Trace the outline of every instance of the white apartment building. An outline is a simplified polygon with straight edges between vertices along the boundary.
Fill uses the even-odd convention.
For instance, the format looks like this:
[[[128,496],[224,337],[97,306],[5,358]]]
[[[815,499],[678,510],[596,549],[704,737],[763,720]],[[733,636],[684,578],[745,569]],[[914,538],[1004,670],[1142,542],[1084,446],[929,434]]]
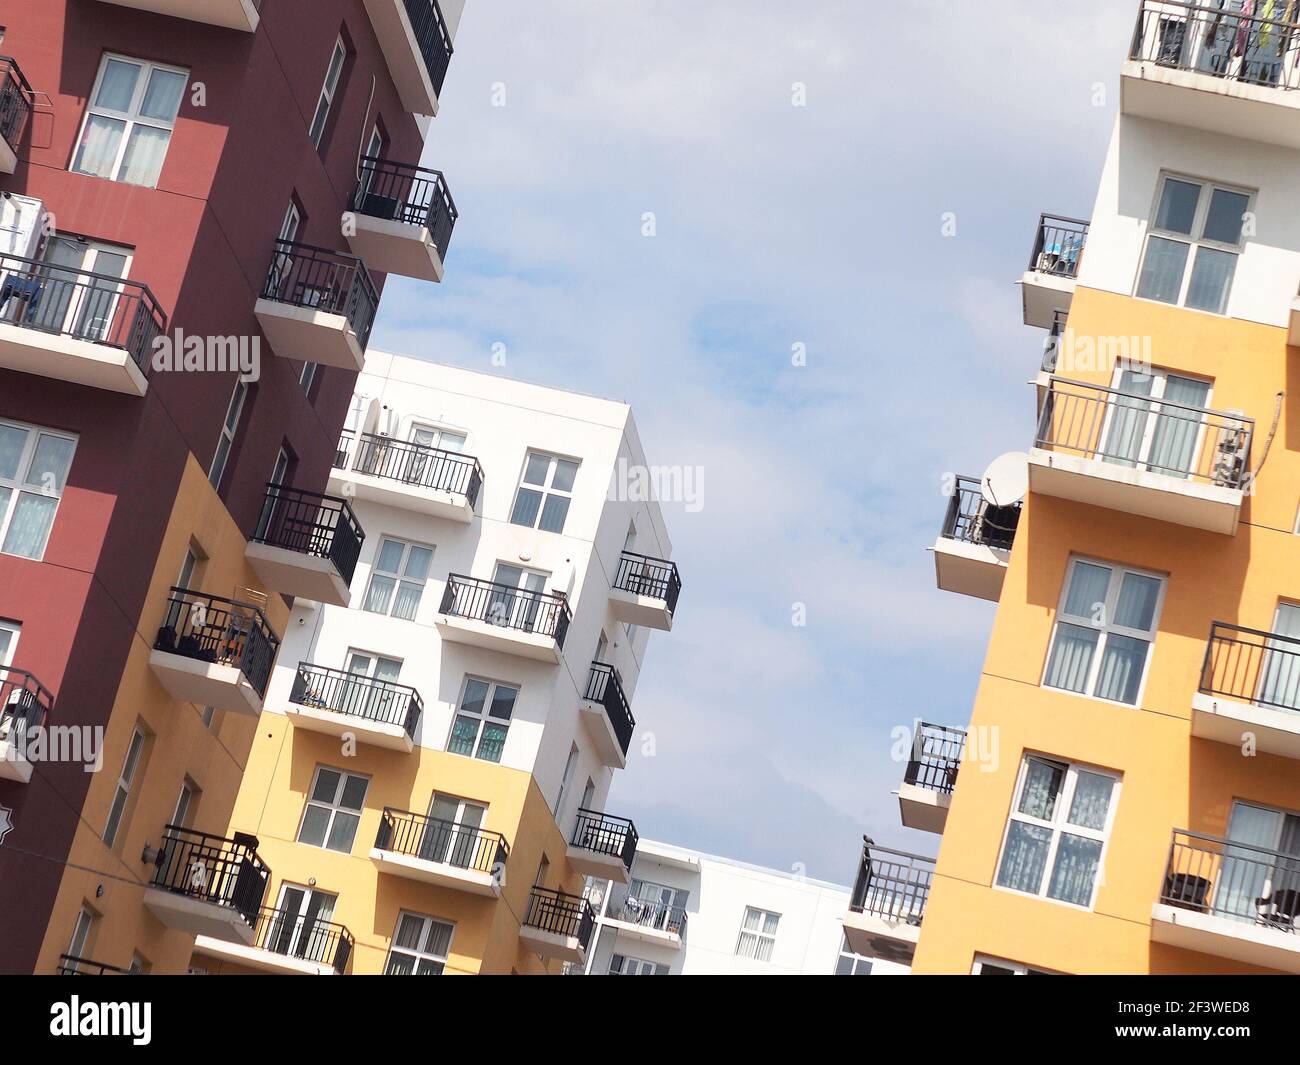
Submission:
[[[842,922],[851,894],[847,887],[645,839],[639,841],[629,884],[589,877],[585,893],[597,913],[596,931],[584,965],[568,969],[588,975],[897,975],[909,973],[906,964],[854,954],[845,944]]]

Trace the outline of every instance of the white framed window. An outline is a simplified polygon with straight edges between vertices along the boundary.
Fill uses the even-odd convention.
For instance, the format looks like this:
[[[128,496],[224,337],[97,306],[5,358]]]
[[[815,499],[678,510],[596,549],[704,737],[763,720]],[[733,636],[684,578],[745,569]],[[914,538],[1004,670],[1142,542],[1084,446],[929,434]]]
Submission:
[[[385,969],[385,975],[441,975],[446,967],[454,927],[453,923],[420,914],[402,911],[399,915]]]
[[[117,55],[104,55],[89,100],[71,170],[77,172],[147,187],[156,187],[188,80],[188,70]]]
[[[608,972],[612,975],[667,975],[669,971],[668,966],[629,956],[613,954]]]
[[[421,601],[434,551],[433,547],[409,542],[386,536],[381,539],[362,606],[363,610],[392,616],[404,620],[414,620]]]
[[[0,619],[0,667],[6,667],[12,664],[21,629],[20,623]]]
[[[1154,211],[1136,287],[1136,296],[1220,314],[1225,313],[1237,262],[1242,246],[1243,226],[1253,200],[1252,191],[1164,173],[1160,179]]]
[[[310,137],[315,147],[319,148],[328,120],[347,55],[347,50],[343,40],[338,37],[333,48],[320,95],[310,128]]]
[[[995,883],[998,887],[1090,909],[1093,905],[1106,845],[1118,801],[1119,779],[1116,774],[1039,755],[1026,755],[1021,764]]]
[[[285,484],[290,465],[290,459],[288,454],[283,446],[278,451],[276,461],[270,479],[270,484],[281,485]]]
[[[495,845],[489,852],[482,849],[487,846],[479,832],[486,818],[488,808],[486,804],[446,794],[435,793],[431,801],[428,816],[431,821],[422,836],[418,855],[425,860],[484,871],[491,871],[495,861]]]
[[[318,765],[297,838],[298,842],[346,853],[351,851],[368,787],[368,777]]]
[[[28,309],[26,321],[34,327],[97,343],[122,338],[129,323],[117,317],[122,287],[113,280],[127,278],[134,255],[132,248],[76,237],[56,234],[47,242],[43,261],[59,269],[51,271],[39,304]]]
[[[170,823],[180,827],[189,827],[192,821],[194,811],[198,801],[200,790],[190,778],[186,777],[182,784]]]
[[[332,961],[336,945],[330,927],[338,895],[286,882],[281,888],[276,915],[268,932],[265,947],[274,952],[313,961]]]
[[[550,532],[562,533],[572,497],[573,488],[579,466],[579,461],[536,451],[529,451],[526,460],[510,518],[511,523]]]
[[[201,565],[202,559],[192,545],[186,549],[184,558],[176,580],[176,587],[191,589],[196,588],[201,571]]]
[[[981,955],[976,955],[972,969],[972,975],[1059,975],[1053,971],[1032,967],[1023,963]]]
[[[1141,468],[1168,476],[1186,479],[1194,475],[1212,474],[1213,457],[1206,447],[1206,418],[1197,411],[1185,408],[1207,408],[1212,390],[1212,381],[1155,369],[1148,372],[1117,368],[1112,387],[1121,393],[1107,404],[1101,457],[1112,464]],[[1224,430],[1218,430],[1212,445]]]
[[[299,378],[299,384],[304,394],[310,399],[312,388],[316,379],[319,368],[319,364],[314,362],[304,362],[300,371]]]
[[[470,676],[466,676],[447,747],[450,752],[493,762],[500,762],[510,722],[519,691],[517,686]]]
[[[208,478],[213,488],[219,490],[221,482],[239,426],[248,390],[247,384],[242,378],[236,380],[221,431],[210,469]]]
[[[851,949],[846,938],[842,936],[834,975],[871,975],[873,959],[856,953]]]
[[[349,649],[346,660],[346,671],[357,678],[344,683],[339,694],[338,711],[374,720],[393,721],[398,707],[394,705],[402,696],[387,685],[398,682],[402,661],[368,652]]]
[[[415,422],[411,426],[409,432],[409,441],[420,446],[428,447],[456,453],[463,453],[467,442],[467,433],[431,424]]]
[[[775,913],[752,907],[746,907],[735,950],[736,956],[755,959],[761,961],[769,961],[772,956],[780,915]]]
[[[97,916],[87,906],[82,906],[78,913],[70,940],[67,952],[71,957],[85,959],[89,950],[91,936]]]
[[[1057,614],[1042,685],[1128,705],[1138,705],[1159,619],[1166,584],[1162,576],[1120,566],[1076,558],[1070,561],[1064,592]]]
[[[75,452],[77,440],[68,434],[15,422],[0,421],[0,552],[40,560],[44,552]]]
[[[142,756],[145,743],[144,731],[137,725],[133,730],[123,765],[118,778],[105,829],[102,837],[105,844],[111,848],[116,840]]]

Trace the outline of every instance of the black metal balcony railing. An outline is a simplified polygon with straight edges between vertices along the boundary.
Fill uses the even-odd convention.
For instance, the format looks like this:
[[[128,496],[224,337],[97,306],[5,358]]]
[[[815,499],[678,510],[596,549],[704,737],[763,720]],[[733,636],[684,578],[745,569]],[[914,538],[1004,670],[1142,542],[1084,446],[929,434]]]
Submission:
[[[561,593],[532,591],[492,581],[455,574],[449,574],[439,610],[444,615],[480,621],[496,626],[554,638],[558,647],[562,649],[571,617],[566,597]]]
[[[1247,477],[1255,421],[1242,415],[1125,393],[1117,389],[1053,377],[1037,425],[1035,446],[1196,482],[1236,489],[1244,487]]]
[[[382,724],[398,725],[413,739],[423,711],[422,697],[415,688],[338,669],[302,662],[298,667],[290,692],[289,701],[302,706],[325,710]]]
[[[1300,713],[1300,639],[1221,622],[1213,622],[1207,645],[1199,687],[1202,693],[1247,703]]]
[[[880,917],[891,922],[903,921],[918,926],[922,920],[933,876],[935,859],[876,846],[868,837],[864,837],[863,852],[850,903],[852,911]]]
[[[0,741],[10,742],[19,753],[25,752],[28,733],[30,729],[44,726],[54,702],[53,695],[28,671],[0,665]]]
[[[943,794],[951,794],[954,789],[966,741],[966,734],[964,730],[920,721],[915,730],[911,755],[905,771],[904,782]]]
[[[1075,278],[1083,252],[1090,223],[1086,220],[1081,220],[1041,213],[1029,262],[1029,271],[1067,278]]]
[[[167,319],[147,285],[140,282],[5,253],[0,256],[0,321],[8,324],[126,351],[143,375],[148,373],[154,340],[166,331]]]
[[[453,51],[452,39],[437,0],[404,0],[415,38],[423,58],[428,76],[436,94],[440,94]]]
[[[622,751],[626,756],[635,728],[635,723],[627,697],[617,674],[609,664],[592,661],[584,696],[585,700],[602,705]]]
[[[131,970],[83,958],[69,954],[61,954],[55,975],[134,975]]]
[[[632,822],[627,819],[608,816],[600,812],[579,808],[577,822],[572,840],[574,846],[587,851],[618,857],[629,871],[636,853],[639,836]]]
[[[566,938],[576,938],[584,950],[589,944],[595,921],[595,915],[589,903],[585,898],[552,889],[533,887],[523,924]]]
[[[385,807],[376,838],[375,847],[427,861],[502,877],[509,854],[509,844],[501,833],[401,810]]]
[[[258,840],[251,835],[236,833],[229,839],[170,824],[165,827],[163,841],[155,856],[156,868],[151,882],[152,886],[202,901],[230,908],[240,914],[251,927],[256,923],[270,878],[270,871],[257,853]]]
[[[1021,502],[1005,506],[993,506],[984,499],[979,479],[966,476],[958,476],[950,496],[941,534],[944,538],[1001,550],[1011,550],[1021,511]]]
[[[365,535],[348,502],[344,499],[268,482],[261,514],[253,537],[254,541],[314,557],[331,559],[344,582],[351,583]]]
[[[340,924],[307,916],[293,911],[263,907],[257,912],[253,940],[251,946],[290,958],[328,966],[337,974],[343,975],[355,946],[354,937],[346,927]]]
[[[0,136],[16,154],[34,109],[35,95],[16,60],[8,56],[0,55]]]
[[[1244,843],[1183,830],[1173,830],[1168,864],[1159,901],[1167,905],[1286,932],[1300,932],[1300,858]]]
[[[1142,0],[1130,53],[1131,59],[1255,85],[1290,90],[1300,87],[1300,72],[1295,44],[1300,25],[1293,21],[1258,16],[1263,9],[1257,5],[1255,13],[1232,11],[1212,2],[1185,3],[1174,0]],[[1280,17],[1286,9],[1286,4],[1274,4],[1271,12]]]
[[[379,302],[378,293],[364,263],[356,256],[302,243],[277,240],[261,295],[264,299],[344,316],[363,350],[366,346]]]
[[[664,601],[670,614],[674,613],[681,587],[680,577],[675,563],[627,551],[621,555],[614,583],[615,589]]]
[[[205,662],[237,667],[259,696],[264,696],[280,642],[261,609],[254,605],[173,586],[163,623],[159,629],[154,645],[154,649]]]
[[[362,156],[359,180],[351,202],[351,209],[360,214],[385,220],[426,228],[441,260],[445,263],[447,250],[458,213],[442,172],[372,156]]]
[[[374,434],[364,433],[357,439],[341,440],[336,453],[335,467],[340,468],[339,456],[345,462],[350,454],[354,472],[415,486],[464,496],[472,509],[476,504],[483,481],[483,471],[477,459],[469,455]]]
[[[350,430],[343,430],[336,445],[331,468],[342,470],[346,469],[354,447],[357,434]]]

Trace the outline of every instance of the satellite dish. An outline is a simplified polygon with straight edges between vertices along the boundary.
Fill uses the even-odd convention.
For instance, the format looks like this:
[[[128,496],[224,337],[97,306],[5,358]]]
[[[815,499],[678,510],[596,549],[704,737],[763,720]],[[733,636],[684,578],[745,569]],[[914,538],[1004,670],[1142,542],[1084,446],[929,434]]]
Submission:
[[[1010,452],[997,457],[988,466],[981,480],[981,492],[984,499],[992,506],[1010,506],[1021,501],[1028,490],[1028,456],[1022,452]]]

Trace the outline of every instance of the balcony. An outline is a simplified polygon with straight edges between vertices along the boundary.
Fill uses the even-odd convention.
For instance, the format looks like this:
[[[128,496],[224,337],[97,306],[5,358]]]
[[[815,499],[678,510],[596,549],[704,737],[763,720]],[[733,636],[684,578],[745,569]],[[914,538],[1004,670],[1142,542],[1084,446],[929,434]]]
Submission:
[[[980,479],[958,475],[948,506],[941,532],[933,547],[937,585],[941,589],[993,601],[999,600],[1022,505],[993,506],[983,498]]]
[[[1243,843],[1182,830],[1174,830],[1164,883],[1152,911],[1151,936],[1155,942],[1291,973],[1300,973],[1300,858]]]
[[[433,282],[442,282],[447,249],[458,213],[441,172],[367,155],[361,160],[359,181],[349,206],[350,215],[344,215],[344,228],[351,250],[375,270]]]
[[[444,639],[552,664],[559,663],[571,616],[566,597],[562,593],[540,592],[452,573],[447,580],[436,625]]]
[[[380,872],[489,897],[499,897],[510,847],[504,836],[472,825],[456,823],[411,812],[385,808],[370,858]]]
[[[483,473],[476,457],[375,434],[344,431],[336,448],[333,471],[330,476],[330,490],[357,498],[466,524],[471,523],[483,480]]]
[[[291,690],[286,714],[296,727],[336,737],[355,736],[358,742],[410,754],[423,708],[421,697],[415,688],[340,670],[304,662],[299,665]]]
[[[133,975],[131,970],[91,960],[68,954],[62,954],[59,959],[59,963],[56,969],[56,975]]]
[[[1257,750],[1293,759],[1300,759],[1300,639],[1216,621],[1212,626],[1198,688],[1192,699],[1192,735],[1240,748],[1245,733],[1253,734]]]
[[[966,731],[920,721],[914,734],[911,755],[898,793],[902,823],[906,827],[937,833],[943,832],[966,741]]]
[[[288,975],[343,975],[355,947],[354,937],[345,926],[292,911],[264,907],[258,911],[252,941],[246,945],[207,936],[196,937],[195,951],[266,973]]]
[[[1042,328],[1051,328],[1057,311],[1068,311],[1071,304],[1079,268],[1089,228],[1089,221],[1046,214],[1041,214],[1027,270],[1021,280],[1024,321],[1026,325]]]
[[[850,909],[843,920],[843,931],[853,952],[909,964],[915,949],[934,871],[934,859],[876,846],[868,837],[864,837],[864,848],[850,903]]]
[[[359,372],[363,366],[365,350],[380,299],[365,264],[355,256],[300,243],[277,240],[272,261],[254,312],[276,356]]]
[[[1242,4],[1221,5],[1210,0],[1187,3],[1170,0],[1141,0],[1129,58],[1122,67],[1120,104],[1122,113],[1291,148],[1300,148],[1300,60],[1294,45],[1297,24],[1280,20],[1286,5],[1276,4],[1269,18],[1240,12]]]
[[[1229,535],[1235,531],[1247,483],[1254,421],[1236,412],[1224,412],[1121,392],[1117,389],[1052,377],[1029,459],[1029,486],[1031,491]]]
[[[157,679],[174,699],[255,716],[259,715],[280,642],[260,608],[249,604],[173,586],[165,617],[150,654],[150,665]]]
[[[245,556],[264,584],[280,594],[345,607],[350,602],[350,586],[365,535],[348,502],[344,499],[269,483],[257,528],[246,549]]]
[[[534,886],[530,896],[528,908],[519,932],[521,945],[548,958],[572,962],[584,962],[595,922],[595,914],[586,899],[559,891]]]
[[[627,754],[635,727],[628,700],[617,672],[609,664],[592,661],[580,709],[580,713],[595,747],[605,765],[621,769],[626,767]]]
[[[33,771],[33,763],[28,756],[29,733],[36,729],[43,729],[54,702],[52,694],[30,672],[0,665],[0,780],[29,784]]]
[[[104,0],[109,3],[184,19],[209,25],[251,33],[255,32],[260,22],[258,11],[261,0]]]
[[[0,173],[12,175],[16,169],[18,152],[34,108],[35,96],[16,60],[7,56],[0,56]]]
[[[684,944],[687,928],[687,913],[684,907],[640,899],[621,888],[612,894],[606,912],[606,919],[623,937],[673,950],[680,950]]]
[[[146,847],[142,860],[154,864],[155,870],[144,896],[144,905],[168,928],[246,945],[253,943],[254,931],[271,873],[256,852],[257,838],[240,832],[228,839],[168,824],[159,850]]]
[[[572,839],[567,848],[567,855],[570,865],[583,875],[625,884],[629,882],[630,869],[635,855],[639,836],[631,820],[609,816],[597,811],[579,809],[576,827]]]
[[[167,320],[146,284],[14,255],[0,255],[0,368],[141,398],[145,393],[154,339],[166,332]]]
[[[363,0],[404,108],[413,114],[435,116],[438,110],[438,99],[453,51],[452,36],[437,0]]]
[[[673,562],[625,551],[621,555],[610,595],[610,604],[614,616],[628,624],[645,626],[670,632],[681,586],[677,567]]]

